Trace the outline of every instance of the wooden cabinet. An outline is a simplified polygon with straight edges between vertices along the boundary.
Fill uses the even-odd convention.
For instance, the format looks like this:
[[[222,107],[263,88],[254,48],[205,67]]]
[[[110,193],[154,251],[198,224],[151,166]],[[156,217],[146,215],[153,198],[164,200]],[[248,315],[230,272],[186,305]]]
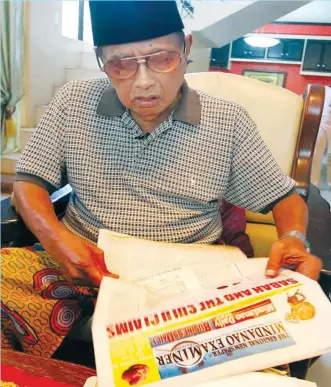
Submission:
[[[271,60],[288,61],[296,61],[300,62],[302,59],[303,50],[304,46],[304,39],[281,39],[279,44],[273,47],[268,48],[267,53],[267,59]]]
[[[308,40],[307,43],[305,55],[303,63],[303,71],[322,72],[326,72],[331,73],[331,41],[321,40]]]
[[[230,53],[230,44],[227,45],[220,48],[212,48],[210,62],[210,66],[214,67],[223,68],[228,68],[229,59]]]
[[[284,38],[279,37],[280,42],[276,46],[267,48],[259,47],[254,47],[245,42],[244,37],[240,38],[225,46],[218,48],[213,48],[211,52],[210,63],[210,67],[219,68],[231,68],[231,61],[270,63],[286,63],[295,65],[296,63],[301,64],[301,73],[310,75],[329,76],[331,72],[331,39],[323,39],[323,37],[316,37],[316,39],[300,39],[300,37],[283,35]]]
[[[265,57],[266,49],[264,48],[257,47],[253,47],[248,44],[244,41],[244,38],[240,38],[233,42],[232,49],[232,58],[245,59],[264,59]]]
[[[322,62],[322,71],[331,72],[331,41],[324,45],[324,54]]]

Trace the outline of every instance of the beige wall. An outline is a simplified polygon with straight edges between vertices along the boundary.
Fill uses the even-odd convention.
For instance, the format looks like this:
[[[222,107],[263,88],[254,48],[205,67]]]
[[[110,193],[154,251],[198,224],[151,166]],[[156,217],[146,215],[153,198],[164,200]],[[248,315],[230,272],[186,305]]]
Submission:
[[[211,52],[211,48],[203,49],[197,49],[193,48],[191,51],[189,59],[193,61],[194,62],[189,64],[187,69],[187,73],[206,72],[210,71],[209,70],[209,65]]]
[[[25,25],[25,37],[26,41],[25,62],[25,84],[26,94],[21,104],[22,118],[22,127],[31,127],[35,126],[35,107],[42,105],[47,105],[52,99],[54,85],[63,85],[65,82],[65,68],[79,67],[80,63],[80,53],[86,49],[86,45],[80,41],[67,38],[61,35],[62,2],[58,1],[50,1],[30,1],[26,2]]]

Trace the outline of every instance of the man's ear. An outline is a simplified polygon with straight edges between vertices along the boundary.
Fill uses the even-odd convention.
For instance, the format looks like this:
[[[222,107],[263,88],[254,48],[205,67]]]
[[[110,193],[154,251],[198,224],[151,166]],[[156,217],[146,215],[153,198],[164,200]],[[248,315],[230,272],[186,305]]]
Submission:
[[[193,41],[192,34],[189,34],[185,36],[186,50],[186,57],[185,55],[186,61],[189,57]]]

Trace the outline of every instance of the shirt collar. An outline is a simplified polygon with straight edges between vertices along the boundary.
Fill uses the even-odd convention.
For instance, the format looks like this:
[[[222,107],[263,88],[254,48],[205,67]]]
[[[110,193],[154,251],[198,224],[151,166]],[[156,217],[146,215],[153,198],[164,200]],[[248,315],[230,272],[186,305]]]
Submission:
[[[181,121],[189,124],[196,125],[200,122],[201,116],[201,106],[200,99],[198,93],[194,90],[190,88],[185,80],[181,88],[182,96],[174,112],[173,116],[173,120]],[[121,103],[113,86],[111,85],[103,94],[99,102],[97,109],[97,113],[104,116],[113,117],[122,117],[126,109]]]

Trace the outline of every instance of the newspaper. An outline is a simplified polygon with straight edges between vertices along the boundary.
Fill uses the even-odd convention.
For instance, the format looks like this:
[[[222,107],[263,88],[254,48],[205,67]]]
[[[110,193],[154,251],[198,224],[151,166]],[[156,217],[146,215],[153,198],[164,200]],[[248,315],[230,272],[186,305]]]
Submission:
[[[244,385],[246,387],[313,387],[317,387],[316,383],[298,379],[292,378],[286,378],[279,376],[263,374],[263,373],[254,372],[227,378],[223,378],[219,381],[207,382],[200,386],[207,387],[236,387]],[[98,387],[97,381],[97,377],[90,377],[86,382],[83,387]]]
[[[328,324],[331,320],[331,305],[317,283],[295,272],[285,270],[275,279],[265,278],[264,273],[267,259],[247,259],[239,250],[217,247],[167,244],[141,240],[101,230],[98,246],[105,251],[107,267],[121,275],[120,280],[104,278],[101,285],[92,327],[99,387],[113,386],[147,385],[178,386],[181,382],[191,386],[199,385],[225,377],[254,371],[320,355],[331,350],[331,337]]]
[[[221,382],[218,381],[205,383],[202,387],[237,387],[241,386],[250,387],[311,387],[316,387],[316,383],[297,379],[293,378],[286,378],[279,376],[269,375],[255,372],[227,378],[221,380]]]

